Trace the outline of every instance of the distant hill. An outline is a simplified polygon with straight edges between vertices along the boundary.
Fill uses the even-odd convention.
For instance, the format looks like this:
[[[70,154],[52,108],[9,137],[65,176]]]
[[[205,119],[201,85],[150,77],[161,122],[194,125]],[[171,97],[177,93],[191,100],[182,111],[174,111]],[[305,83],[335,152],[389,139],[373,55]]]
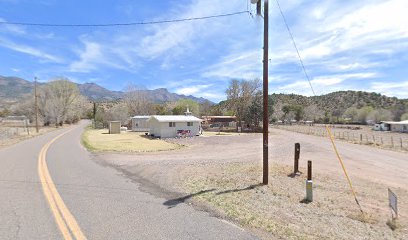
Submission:
[[[94,83],[85,83],[83,84],[77,84],[81,94],[87,97],[91,100],[110,101],[122,98],[123,94],[123,92],[117,91],[111,91],[98,85]]]
[[[3,99],[17,99],[26,95],[27,94],[31,93],[34,86],[34,84],[33,83],[17,77],[6,77],[0,76],[0,98]]]
[[[0,76],[0,109],[8,105],[15,103],[19,100],[31,94],[34,88],[34,83],[17,77],[8,77]],[[94,83],[85,83],[83,84],[77,84],[81,94],[87,97],[93,101],[111,101],[120,99],[124,97],[125,93],[121,91],[112,91],[105,88]],[[169,92],[167,89],[163,88],[152,90],[138,90],[146,93],[147,98],[151,101],[155,103],[162,103],[172,101],[176,101],[184,98],[193,100],[202,103],[208,101],[207,99],[203,98],[198,98],[191,95],[187,96]],[[44,83],[39,83],[40,86]]]
[[[388,97],[380,94],[360,91],[339,91],[323,95],[309,97],[293,94],[273,94],[271,95],[274,100],[275,104],[278,108],[285,105],[299,105],[306,109],[311,106],[315,106],[319,110],[335,116],[343,114],[349,107],[355,107],[359,109],[363,107],[370,106],[376,109],[383,109],[390,110],[397,119],[403,113],[408,111],[408,99],[399,99],[395,97]]]

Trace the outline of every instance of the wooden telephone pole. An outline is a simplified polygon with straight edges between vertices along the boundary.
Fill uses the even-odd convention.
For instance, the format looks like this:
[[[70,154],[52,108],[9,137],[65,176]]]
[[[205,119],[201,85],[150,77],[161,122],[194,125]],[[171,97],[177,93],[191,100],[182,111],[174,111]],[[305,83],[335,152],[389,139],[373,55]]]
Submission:
[[[268,0],[264,0],[264,46],[263,50],[264,54],[263,61],[263,184],[266,185],[268,184],[268,175],[269,171],[268,162],[268,134],[269,126],[268,103],[268,65],[269,61],[268,54],[268,37],[269,7]]]
[[[264,0],[264,17],[263,15],[264,23],[264,34],[263,41],[264,45],[263,50],[263,184],[266,185],[268,184],[269,169],[268,158],[268,135],[269,125],[268,102],[268,64],[269,60],[268,53],[269,48],[268,45],[268,36],[269,14],[269,7],[268,0]],[[257,5],[256,7],[257,11],[257,15],[261,15],[261,8],[262,0],[251,0],[251,2]]]
[[[35,82],[34,80],[35,86],[34,90],[35,98],[35,117],[36,133],[40,132],[39,131],[38,120],[38,103],[37,86],[37,77],[34,78]]]

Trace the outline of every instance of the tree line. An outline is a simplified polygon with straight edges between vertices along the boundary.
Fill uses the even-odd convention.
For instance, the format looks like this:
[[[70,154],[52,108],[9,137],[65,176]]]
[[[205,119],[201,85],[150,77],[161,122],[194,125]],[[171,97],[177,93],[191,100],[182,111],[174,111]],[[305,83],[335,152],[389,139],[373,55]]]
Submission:
[[[337,110],[331,112],[320,109],[315,105],[310,105],[305,107],[301,105],[291,104],[286,105],[279,105],[275,107],[279,108],[274,114],[272,118],[272,122],[280,121],[284,122],[297,121],[312,121],[318,123],[345,123],[368,124],[377,123],[383,121],[399,121],[408,120],[408,112],[402,114],[400,118],[396,120],[396,117],[391,110],[380,108],[375,108],[371,106],[367,106],[359,108],[355,107],[349,107],[344,112]]]
[[[38,112],[38,117],[41,124],[46,126],[51,125],[60,126],[66,123],[75,123],[85,116],[90,107],[89,102],[86,97],[82,96],[76,84],[65,78],[59,78],[37,87],[37,97],[33,94],[23,100],[13,108],[10,112],[15,115],[25,115],[32,121],[34,121]]]

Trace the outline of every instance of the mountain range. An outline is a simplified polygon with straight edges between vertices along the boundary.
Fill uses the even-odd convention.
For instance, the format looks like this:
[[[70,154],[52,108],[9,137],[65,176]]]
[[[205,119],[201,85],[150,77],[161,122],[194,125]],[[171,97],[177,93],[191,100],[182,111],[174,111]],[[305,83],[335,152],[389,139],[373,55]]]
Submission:
[[[322,95],[309,97],[293,94],[271,94],[270,96],[274,103],[275,112],[279,112],[284,105],[295,105],[302,106],[307,112],[313,107],[322,113],[326,112],[331,115],[338,115],[344,113],[348,108],[353,107],[359,109],[363,107],[369,106],[375,109],[385,109],[391,111],[397,120],[403,113],[408,112],[408,99],[399,99],[395,97],[388,97],[380,94],[360,91],[340,91]],[[9,107],[25,97],[31,96],[34,88],[34,83],[17,77],[6,77],[0,76],[0,110]],[[105,88],[94,83],[86,83],[82,84],[77,84],[81,94],[87,97],[92,101],[114,101],[124,98],[125,92],[121,91],[112,91]],[[190,99],[200,103],[208,101],[207,99],[190,96],[181,95],[169,92],[165,87],[153,90],[137,90],[144,92],[149,100],[155,103],[173,102],[182,99]],[[214,106],[223,108],[227,101],[223,101]],[[46,83],[38,83],[41,85]]]
[[[18,77],[8,77],[0,76],[0,108],[18,101],[31,94],[34,89],[34,83]],[[77,84],[81,94],[87,97],[92,101],[112,101],[124,98],[125,92],[121,91],[112,91],[94,83],[85,83],[83,84]],[[189,95],[187,96],[169,92],[167,89],[163,88],[152,90],[137,90],[143,92],[144,92],[149,100],[155,103],[160,103],[176,101],[182,99],[190,99],[200,103],[210,101],[204,98],[200,98]],[[40,86],[46,83],[39,83]]]

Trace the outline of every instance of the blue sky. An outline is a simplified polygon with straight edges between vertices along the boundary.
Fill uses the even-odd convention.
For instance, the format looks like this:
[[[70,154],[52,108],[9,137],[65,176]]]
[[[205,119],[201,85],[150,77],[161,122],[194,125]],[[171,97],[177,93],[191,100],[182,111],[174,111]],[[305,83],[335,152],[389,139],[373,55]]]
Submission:
[[[130,84],[152,89],[164,87],[175,93],[204,97],[216,102],[225,99],[225,90],[231,79],[252,79],[262,77],[262,20],[243,14],[231,17],[167,24],[104,28],[100,27],[68,28],[0,25],[0,76],[16,76],[31,80],[37,75],[43,82],[61,75],[79,83],[92,82],[113,90],[123,90]],[[372,91],[408,99],[408,0],[332,0],[322,1],[300,0],[281,1],[281,7],[285,14],[317,94],[341,90],[357,90]],[[254,7],[249,4],[250,0],[154,0],[59,1],[55,0],[0,0],[0,21],[66,24],[82,24],[151,21],[205,16],[249,10],[254,11]],[[270,93],[296,93],[306,95],[312,94],[298,61],[296,53],[274,0],[270,0]]]

